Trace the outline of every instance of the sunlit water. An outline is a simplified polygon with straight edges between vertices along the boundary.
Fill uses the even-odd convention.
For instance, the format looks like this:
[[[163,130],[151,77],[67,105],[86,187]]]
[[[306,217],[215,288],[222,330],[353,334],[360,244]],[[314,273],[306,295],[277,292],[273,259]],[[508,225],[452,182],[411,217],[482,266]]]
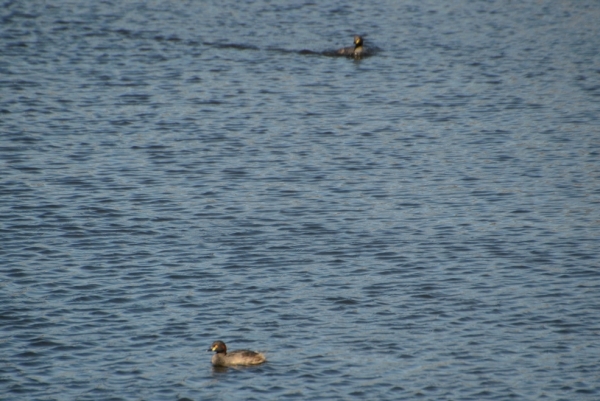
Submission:
[[[598,400],[600,396],[600,4],[595,1],[417,1],[341,2],[69,1],[24,1],[4,2],[0,14],[0,398],[10,400],[344,399],[463,400],[503,399]],[[207,347],[220,338],[231,347],[265,351],[270,362],[253,368],[213,370]],[[328,52],[349,45],[357,32],[377,54],[362,60],[327,57]]]

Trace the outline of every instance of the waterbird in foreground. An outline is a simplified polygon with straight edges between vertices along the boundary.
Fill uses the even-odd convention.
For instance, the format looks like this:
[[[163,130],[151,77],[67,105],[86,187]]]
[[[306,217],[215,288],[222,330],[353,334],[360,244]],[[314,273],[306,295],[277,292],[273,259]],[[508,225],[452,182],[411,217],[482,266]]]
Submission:
[[[215,352],[211,361],[213,366],[220,366],[224,367],[231,366],[257,365],[266,362],[266,357],[262,353],[249,350],[238,350],[227,352],[227,348],[225,343],[221,341],[215,341],[208,350]]]

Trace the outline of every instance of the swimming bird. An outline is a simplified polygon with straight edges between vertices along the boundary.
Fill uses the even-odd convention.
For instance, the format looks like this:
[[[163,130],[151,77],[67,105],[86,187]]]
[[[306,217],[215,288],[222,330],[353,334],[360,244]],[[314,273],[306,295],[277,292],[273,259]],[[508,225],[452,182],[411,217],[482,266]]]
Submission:
[[[364,51],[363,44],[363,40],[361,36],[355,34],[354,39],[354,47],[347,47],[337,50],[336,54],[350,57],[359,58],[363,55]]]
[[[226,344],[222,341],[215,341],[208,350],[216,353],[212,357],[212,365],[224,367],[231,366],[256,365],[266,362],[266,356],[262,353],[249,350],[238,350],[227,352]]]

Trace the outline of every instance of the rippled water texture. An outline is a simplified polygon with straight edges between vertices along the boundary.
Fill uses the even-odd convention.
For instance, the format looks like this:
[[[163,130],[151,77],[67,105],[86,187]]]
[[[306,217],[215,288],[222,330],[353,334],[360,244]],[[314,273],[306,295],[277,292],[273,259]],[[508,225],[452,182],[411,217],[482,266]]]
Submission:
[[[0,13],[0,398],[8,400],[139,400],[279,399],[316,400],[600,400],[600,3],[596,1],[379,1],[375,2],[309,1],[22,1],[4,1]],[[247,348],[266,352],[268,364],[244,369],[212,369],[207,349],[214,340],[226,341],[230,349]],[[350,46],[358,33],[377,54],[362,60],[326,56],[339,47]]]

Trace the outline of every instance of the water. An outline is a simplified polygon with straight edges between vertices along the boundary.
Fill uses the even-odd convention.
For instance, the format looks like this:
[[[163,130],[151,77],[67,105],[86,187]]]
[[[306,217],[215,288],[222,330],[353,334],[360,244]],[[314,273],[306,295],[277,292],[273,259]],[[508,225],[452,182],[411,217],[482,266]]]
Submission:
[[[0,398],[8,400],[330,399],[465,400],[503,399],[594,400],[600,398],[600,255],[600,5],[597,1],[494,2],[378,1],[373,6],[335,1],[253,2],[73,1],[56,4],[34,0],[3,3],[0,33]],[[270,361],[263,366],[243,369],[212,369],[207,348],[219,338],[233,348],[264,350]],[[366,45],[379,49],[375,56],[358,61],[319,54],[351,44],[354,33],[365,35]]]

